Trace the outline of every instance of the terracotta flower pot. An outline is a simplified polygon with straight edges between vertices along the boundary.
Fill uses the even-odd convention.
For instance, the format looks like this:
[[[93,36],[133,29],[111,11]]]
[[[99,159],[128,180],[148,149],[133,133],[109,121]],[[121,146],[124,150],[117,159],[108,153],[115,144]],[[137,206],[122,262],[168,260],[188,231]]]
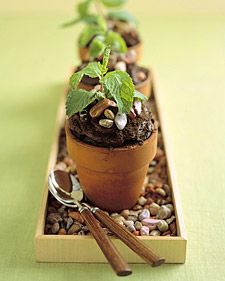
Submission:
[[[88,61],[90,60],[89,49],[86,47],[82,47],[78,49],[79,55],[80,60],[83,61]],[[134,46],[128,48],[128,51],[133,50],[135,50],[136,54],[136,61],[134,62],[139,62],[141,60],[142,56],[142,43],[139,43]]]
[[[149,163],[155,157],[157,146],[157,129],[156,127],[150,138],[145,141],[143,145],[136,145],[128,147],[114,148],[106,148],[93,146],[85,143],[73,137],[68,126],[68,121],[66,121],[66,131],[67,147],[70,157],[76,161],[77,169],[81,185],[86,195],[92,204],[108,211],[119,211],[123,209],[131,208],[136,202],[141,192]]]
[[[135,84],[135,89],[140,92],[148,98],[151,96],[152,90],[152,82],[150,70],[148,72],[148,76],[146,80],[136,85]],[[88,84],[83,82],[80,82],[78,86],[78,88],[87,90],[88,91],[92,90],[95,86],[95,85]]]

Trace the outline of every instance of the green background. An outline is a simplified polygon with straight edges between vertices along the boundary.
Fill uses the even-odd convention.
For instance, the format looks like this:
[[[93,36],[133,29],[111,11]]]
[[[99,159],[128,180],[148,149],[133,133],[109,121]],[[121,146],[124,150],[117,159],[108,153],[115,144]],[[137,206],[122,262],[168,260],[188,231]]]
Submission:
[[[177,1],[172,1],[173,5],[166,10],[161,1],[154,8],[153,1],[130,1],[130,9],[135,11],[140,22],[139,29],[144,42],[144,55],[142,63],[146,65],[152,65],[156,68],[160,78],[162,93],[162,103],[171,142],[188,239],[187,262],[183,265],[168,265],[153,269],[146,265],[132,265],[133,274],[125,280],[224,280],[225,242],[225,180],[224,175],[225,159],[224,154],[225,146],[225,21],[223,1],[202,1],[195,9],[184,0],[182,5]],[[64,30],[59,28],[59,24],[72,17],[74,1],[41,1],[37,3],[33,1],[5,1],[1,4],[0,29],[0,185],[1,190],[0,217],[0,280],[110,280],[118,280],[108,265],[64,264],[39,264],[35,262],[33,239],[43,190],[44,177],[53,135],[57,105],[71,67],[78,63],[75,45],[80,26]],[[159,13],[162,5],[162,15],[154,15],[154,9]],[[189,11],[189,15],[185,15],[185,11]]]

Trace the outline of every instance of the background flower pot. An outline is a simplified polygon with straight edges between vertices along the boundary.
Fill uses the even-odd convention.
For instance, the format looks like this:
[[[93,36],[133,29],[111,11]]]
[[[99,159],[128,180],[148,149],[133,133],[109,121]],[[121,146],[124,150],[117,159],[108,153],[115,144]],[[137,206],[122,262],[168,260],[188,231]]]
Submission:
[[[114,148],[103,148],[87,144],[73,137],[68,126],[68,121],[66,121],[66,128],[67,148],[70,155],[76,162],[77,170],[81,184],[86,195],[92,204],[108,211],[119,211],[123,209],[131,208],[136,202],[142,190],[144,179],[150,162],[155,156],[157,145],[157,130],[156,128],[148,140],[145,141],[143,145],[136,145],[128,147]]]
[[[139,62],[141,60],[142,56],[142,45],[143,44],[139,43],[133,46],[128,48],[128,52],[132,50],[134,50],[136,53],[136,61],[134,62]],[[83,61],[88,61],[90,60],[89,49],[88,47],[80,47],[78,50],[80,60]]]

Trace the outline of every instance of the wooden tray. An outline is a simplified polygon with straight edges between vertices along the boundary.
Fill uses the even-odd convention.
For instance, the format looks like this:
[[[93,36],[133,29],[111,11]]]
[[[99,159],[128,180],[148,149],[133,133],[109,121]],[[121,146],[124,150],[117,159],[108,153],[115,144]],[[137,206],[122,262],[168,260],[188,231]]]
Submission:
[[[44,231],[46,214],[48,197],[48,191],[47,176],[46,177],[44,191],[40,209],[40,214],[38,220],[35,237],[35,244],[36,260],[39,262],[70,262],[93,263],[105,263],[107,262],[105,258],[94,239],[90,236],[58,235],[45,235]],[[151,236],[141,236],[137,237],[142,240],[157,253],[165,257],[167,263],[184,263],[186,256],[186,248],[187,240],[178,191],[178,187],[173,164],[173,159],[171,153],[169,138],[166,128],[166,122],[161,104],[161,100],[163,94],[160,89],[160,83],[154,70],[153,75],[153,93],[156,105],[158,116],[160,122],[167,162],[167,169],[169,178],[169,182],[172,189],[173,203],[175,208],[175,212],[177,228],[177,236],[172,237],[168,236],[159,236],[155,237]],[[57,158],[60,130],[64,124],[65,116],[64,106],[65,102],[65,93],[64,93],[60,102],[56,122],[56,128],[47,170],[47,174],[54,168]],[[130,263],[145,263],[142,259],[133,252],[117,238],[111,237],[113,242],[125,258]]]

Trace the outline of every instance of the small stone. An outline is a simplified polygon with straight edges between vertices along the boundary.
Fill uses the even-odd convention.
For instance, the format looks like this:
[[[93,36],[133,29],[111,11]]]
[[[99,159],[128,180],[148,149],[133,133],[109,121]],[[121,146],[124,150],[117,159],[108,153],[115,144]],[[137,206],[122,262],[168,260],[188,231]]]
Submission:
[[[140,230],[140,235],[143,236],[148,236],[149,234],[149,228],[146,226],[142,226]]]
[[[174,236],[175,236],[177,232],[176,227],[176,222],[175,221],[171,223],[169,227],[171,232],[171,235]]]
[[[62,229],[59,229],[58,235],[66,235],[66,230],[64,228],[60,228]]]
[[[142,206],[146,204],[147,200],[144,196],[140,196],[138,200],[138,204],[140,204]]]
[[[142,81],[146,80],[147,76],[146,75],[143,71],[141,71],[137,73],[137,79],[141,81]]]
[[[56,164],[55,169],[55,170],[59,170],[64,171],[67,169],[67,165],[63,162],[60,162]]]
[[[86,234],[85,231],[81,230],[76,234],[83,236]]]
[[[132,221],[136,222],[138,218],[138,216],[134,215],[136,216],[132,215],[129,215],[127,219]]]
[[[162,236],[170,236],[171,234],[170,230],[167,231],[163,233],[162,232]]]
[[[127,230],[131,232],[132,232],[136,231],[135,226],[130,224],[130,225],[127,226]]]
[[[150,213],[148,209],[143,209],[139,215],[139,220],[142,221],[142,220],[150,217]]]
[[[142,102],[139,100],[135,100],[134,103],[134,108],[138,116],[139,115],[140,115],[142,111]]]
[[[127,123],[127,115],[124,113],[117,113],[115,119],[115,123],[117,127],[119,130],[123,130],[125,127]]]
[[[129,214],[130,211],[127,209],[124,210],[120,213],[122,217],[123,216],[126,220],[128,218]]]
[[[125,73],[126,69],[126,63],[124,61],[120,61],[116,63],[115,68],[117,70],[124,71]]]
[[[99,125],[106,128],[111,128],[112,127],[114,122],[112,121],[114,120],[106,119],[100,119],[99,121]]]
[[[155,192],[160,195],[164,197],[166,196],[166,193],[164,189],[160,188],[156,188]]]
[[[163,232],[167,231],[169,227],[166,221],[165,220],[161,220],[157,225],[158,229],[162,232]]]
[[[154,203],[152,203],[149,208],[151,216],[152,215],[153,216],[157,215],[158,211],[159,211],[160,207],[158,204]]]
[[[70,217],[66,218],[64,220],[66,223],[66,230],[68,230],[71,226],[73,223],[73,219]]]
[[[74,224],[69,228],[68,233],[70,235],[77,233],[81,230],[81,226],[78,224]]]
[[[143,219],[141,222],[143,225],[148,226],[155,225],[159,223],[161,221],[157,219],[146,218],[147,219]]]
[[[175,219],[175,216],[171,216],[170,218],[165,221],[169,224],[171,224],[174,220],[175,222],[176,217]]]
[[[171,203],[172,201],[172,200],[171,196],[168,196],[165,201],[167,202],[165,203]]]
[[[63,205],[59,208],[58,207],[58,212],[61,214],[65,212],[66,207],[67,206]]]
[[[51,206],[49,206],[48,209],[48,214],[52,213],[56,213],[57,212],[56,208],[55,208]]]
[[[114,120],[115,116],[113,112],[114,111],[109,110],[111,109],[106,109],[104,112],[104,114],[107,119]]]
[[[129,50],[126,54],[121,56],[124,61],[128,64],[135,63],[136,61],[137,55],[135,50]]]
[[[167,195],[170,195],[171,194],[171,190],[169,186],[166,184],[164,184],[162,188],[164,189]]]
[[[80,223],[84,223],[84,220],[79,212],[73,211],[72,213],[71,210],[68,214],[68,216],[75,220],[76,221],[78,221]]]
[[[147,226],[149,227],[150,231],[157,229],[157,224],[155,224]]]
[[[156,203],[160,205],[164,205],[166,202],[166,200],[161,198],[158,198],[156,201]]]
[[[57,223],[61,221],[62,221],[62,220],[61,216],[57,213],[52,213],[48,215],[47,218],[47,222],[49,222],[51,224]]]
[[[165,206],[170,209],[173,214],[174,209],[173,204],[166,204]]]
[[[138,230],[134,230],[136,231],[133,231],[133,234],[136,236],[140,236],[140,232]]]
[[[142,208],[142,206],[138,204],[136,205],[132,208],[134,211],[141,210]]]
[[[125,218],[123,216],[119,215],[117,217],[113,217],[114,220],[120,224],[123,225],[123,224],[125,220]]]
[[[133,221],[125,220],[124,223],[126,226],[133,225],[134,225],[134,222]]]
[[[132,120],[136,118],[136,114],[133,108],[132,107],[128,115],[131,120],[132,118]]]
[[[163,206],[165,205],[161,206],[158,212],[157,218],[160,219],[166,219],[170,217],[171,217],[171,210],[165,206]]]
[[[136,221],[134,225],[136,230],[140,230],[142,226],[142,223],[140,221]]]
[[[109,107],[110,103],[110,100],[105,98],[101,100],[90,109],[89,113],[92,118],[94,118],[98,117],[103,113],[105,109]]]
[[[160,236],[161,234],[159,230],[152,230],[149,235],[150,236]]]
[[[71,158],[66,156],[63,160],[64,163],[68,166],[74,166],[75,164],[75,163]]]
[[[55,222],[57,223],[55,223],[51,226],[51,230],[53,234],[59,233],[58,232],[60,228],[59,223]]]

